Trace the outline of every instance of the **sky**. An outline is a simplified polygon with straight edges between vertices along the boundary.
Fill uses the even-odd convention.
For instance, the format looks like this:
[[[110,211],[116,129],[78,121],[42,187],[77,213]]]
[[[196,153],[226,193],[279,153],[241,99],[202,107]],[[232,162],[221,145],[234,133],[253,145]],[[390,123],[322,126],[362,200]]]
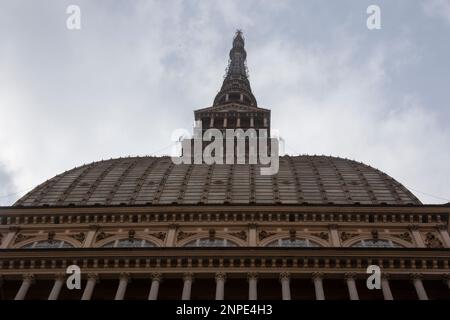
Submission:
[[[66,170],[94,161],[131,155],[161,155],[170,153],[172,131],[179,128],[192,129],[193,110],[210,106],[222,83],[235,30],[242,29],[246,40],[247,60],[252,88],[260,107],[272,109],[272,128],[277,129],[285,141],[287,154],[323,154],[357,160],[382,170],[409,188],[423,203],[450,203],[450,0],[351,0],[335,1],[314,0],[178,1],[172,0],[144,1],[70,0],[0,0],[0,205],[7,206],[37,185]],[[68,5],[78,5],[81,11],[81,30],[71,30],[66,27]],[[369,30],[366,24],[368,6],[374,4],[381,8],[381,29]]]

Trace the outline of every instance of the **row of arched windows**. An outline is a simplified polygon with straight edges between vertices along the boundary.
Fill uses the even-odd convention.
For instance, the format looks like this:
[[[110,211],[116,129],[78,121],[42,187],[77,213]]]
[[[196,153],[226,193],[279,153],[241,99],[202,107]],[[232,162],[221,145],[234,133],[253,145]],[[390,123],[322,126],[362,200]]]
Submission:
[[[240,245],[228,239],[216,238],[212,239],[208,238],[202,238],[191,241],[185,244],[184,247],[236,247]],[[155,247],[159,246],[150,241],[142,239],[130,239],[119,239],[106,243],[102,247],[116,248],[147,247]],[[275,240],[265,245],[268,247],[320,247],[321,245],[309,239],[293,239],[285,238]],[[391,240],[381,239],[365,239],[355,243],[350,247],[362,247],[385,248],[398,248],[403,246]],[[45,240],[41,241],[36,241],[23,246],[23,248],[32,249],[47,248],[70,248],[75,247],[70,243],[63,240]]]

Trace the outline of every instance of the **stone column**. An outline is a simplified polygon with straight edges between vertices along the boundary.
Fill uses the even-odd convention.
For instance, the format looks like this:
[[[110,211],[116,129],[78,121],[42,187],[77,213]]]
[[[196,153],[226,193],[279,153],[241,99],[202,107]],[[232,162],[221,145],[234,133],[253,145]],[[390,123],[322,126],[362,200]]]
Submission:
[[[31,284],[34,283],[34,275],[30,274],[25,274],[23,277],[23,281],[20,288],[17,293],[14,299],[15,300],[24,300]]]
[[[422,275],[417,273],[411,275],[411,278],[413,282],[419,300],[428,300],[428,297],[422,282]]]
[[[93,273],[89,273],[91,274],[88,274],[88,277],[85,289],[81,298],[81,300],[90,300],[92,297],[93,291],[98,280],[98,275]]]
[[[316,300],[325,300],[325,298],[323,286],[323,280],[324,274],[320,272],[315,272],[312,274],[312,278],[314,283],[315,290]]]
[[[215,299],[218,300],[224,300],[224,287],[226,279],[226,274],[222,272],[218,272],[215,276],[216,284],[216,290]]]
[[[254,117],[255,116],[251,115],[250,122],[250,127],[254,127]]]
[[[100,227],[99,225],[93,224],[94,225],[90,225],[89,228],[90,229],[87,234],[82,245],[82,247],[92,247],[95,241],[95,237]]]
[[[390,287],[389,282],[389,274],[386,273],[382,273],[381,276],[381,287],[384,299],[385,300],[394,300]]]
[[[159,287],[161,280],[162,275],[159,273],[154,273],[151,275],[152,283],[151,281],[151,286],[148,298],[148,300],[157,300],[158,295]]]
[[[286,272],[284,272],[280,274],[280,280],[282,288],[282,300],[291,300],[290,283],[290,273]]]
[[[119,277],[119,283],[117,291],[114,300],[122,300],[124,299],[128,283],[130,279],[129,274],[127,273],[121,273]]]
[[[425,248],[426,246],[420,234],[418,225],[410,225],[409,228],[411,232],[415,242],[418,247]]]
[[[448,287],[450,290],[450,273],[448,274],[444,274],[443,278],[444,282]]]
[[[182,296],[182,300],[190,300],[191,295],[191,291],[193,279],[193,273],[185,273],[183,276],[184,285],[183,286]]]
[[[178,226],[177,224],[170,224],[169,227],[165,242],[165,246],[167,247],[171,247],[175,246]]]
[[[238,113],[237,120],[237,124],[236,126],[238,129],[241,125],[241,120],[239,115]]]
[[[9,248],[13,242],[13,241],[17,234],[20,229],[19,227],[14,227],[14,226],[9,228],[9,231],[1,242],[0,245],[0,249],[2,249]]]
[[[330,224],[329,227],[330,234],[331,244],[333,247],[341,247],[341,245],[338,232],[338,228],[337,224]]]
[[[249,235],[248,240],[249,246],[257,246],[257,227],[258,227],[256,223],[251,223],[248,225],[249,231]]]
[[[223,127],[226,128],[227,126],[227,117],[225,116],[223,120]]]
[[[450,248],[450,238],[448,230],[446,225],[444,224],[440,224],[442,225],[438,225],[437,228],[440,234],[444,244],[444,247],[449,248]]]
[[[257,280],[258,276],[257,273],[248,273],[249,291],[249,300],[257,300]]]
[[[64,274],[57,274],[55,280],[53,287],[48,297],[48,300],[57,300],[61,291],[63,284],[64,284],[65,276]]]
[[[209,127],[212,128],[214,127],[214,116],[211,116],[210,120],[210,124]]]
[[[350,300],[359,300],[359,298],[356,286],[355,277],[356,279],[356,274],[354,273],[346,273],[345,276],[348,288]]]

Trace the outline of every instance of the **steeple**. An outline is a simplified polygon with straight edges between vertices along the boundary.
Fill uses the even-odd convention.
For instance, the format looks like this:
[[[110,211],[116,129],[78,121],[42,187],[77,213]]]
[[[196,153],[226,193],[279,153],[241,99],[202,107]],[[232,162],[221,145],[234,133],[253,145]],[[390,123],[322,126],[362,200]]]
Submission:
[[[246,58],[247,54],[244,47],[245,43],[241,30],[237,30],[233,42],[233,46],[230,51],[229,56],[229,62],[226,75],[220,91],[215,97],[213,105],[216,106],[231,103],[235,103],[257,107],[257,102],[252,92],[248,78],[248,74],[246,64]]]

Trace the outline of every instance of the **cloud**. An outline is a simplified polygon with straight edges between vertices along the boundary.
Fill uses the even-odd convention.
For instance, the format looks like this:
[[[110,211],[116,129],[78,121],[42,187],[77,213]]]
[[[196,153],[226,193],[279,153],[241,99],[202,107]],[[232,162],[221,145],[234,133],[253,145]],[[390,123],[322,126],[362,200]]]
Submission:
[[[430,16],[435,17],[442,19],[450,26],[450,1],[446,0],[427,0],[422,2],[422,6],[426,14]]]
[[[11,205],[14,201],[17,196],[15,193],[16,190],[13,181],[13,177],[12,173],[8,171],[6,167],[1,162],[0,164],[0,206],[4,206]]]

